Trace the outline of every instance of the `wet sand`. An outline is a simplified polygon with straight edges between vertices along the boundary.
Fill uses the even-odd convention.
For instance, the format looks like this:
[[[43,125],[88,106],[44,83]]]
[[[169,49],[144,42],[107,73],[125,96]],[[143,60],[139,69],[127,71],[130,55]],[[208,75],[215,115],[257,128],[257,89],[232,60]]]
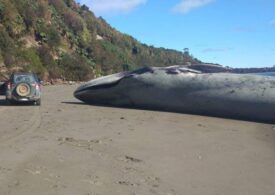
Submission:
[[[104,107],[86,105],[73,98],[72,94],[77,86],[49,86],[44,88],[44,92],[41,107],[33,106],[6,106],[2,96],[0,100],[0,194],[25,195],[122,195],[145,195],[149,194],[170,195],[212,195],[216,194],[227,195],[272,195],[275,191],[275,126],[267,124],[173,113]]]

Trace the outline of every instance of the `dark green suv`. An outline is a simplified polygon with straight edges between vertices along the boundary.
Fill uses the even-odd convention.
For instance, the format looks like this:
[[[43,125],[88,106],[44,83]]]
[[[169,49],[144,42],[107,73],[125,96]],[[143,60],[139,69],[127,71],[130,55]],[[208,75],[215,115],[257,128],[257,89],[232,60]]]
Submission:
[[[13,74],[12,74],[9,80],[6,84],[6,101],[10,104],[12,104],[18,102],[31,102],[35,104],[36,105],[41,105],[41,86],[40,81],[35,73],[15,73]]]

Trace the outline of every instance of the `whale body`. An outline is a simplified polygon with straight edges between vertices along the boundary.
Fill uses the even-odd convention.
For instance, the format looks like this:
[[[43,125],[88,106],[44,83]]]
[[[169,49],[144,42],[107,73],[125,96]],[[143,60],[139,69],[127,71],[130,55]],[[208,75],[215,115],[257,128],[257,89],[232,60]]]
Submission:
[[[130,72],[124,72],[107,76],[92,80],[82,85],[74,92],[74,96],[80,100],[88,104],[147,109],[194,114],[258,121],[262,122],[275,123],[275,77],[267,77],[255,75],[246,75],[226,73],[218,73],[208,74],[178,66],[163,68],[154,67],[148,68],[143,68]]]

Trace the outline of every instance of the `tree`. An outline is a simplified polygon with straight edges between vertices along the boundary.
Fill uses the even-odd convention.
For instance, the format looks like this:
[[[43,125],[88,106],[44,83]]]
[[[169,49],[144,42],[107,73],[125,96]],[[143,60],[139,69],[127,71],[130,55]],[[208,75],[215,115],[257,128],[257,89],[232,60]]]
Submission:
[[[90,10],[88,6],[84,5],[82,5],[81,8],[82,11],[86,11],[89,12]]]

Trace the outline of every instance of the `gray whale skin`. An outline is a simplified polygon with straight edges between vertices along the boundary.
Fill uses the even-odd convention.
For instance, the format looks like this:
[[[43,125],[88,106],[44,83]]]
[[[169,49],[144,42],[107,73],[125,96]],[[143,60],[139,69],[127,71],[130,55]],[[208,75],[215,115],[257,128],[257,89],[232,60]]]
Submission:
[[[262,122],[275,123],[275,77],[268,77],[253,75],[245,75],[226,73],[205,74],[194,70],[185,68],[181,66],[174,66],[165,68],[151,67],[142,68],[131,72],[124,72],[103,77],[92,80],[82,85],[74,92],[74,96],[85,103],[97,105],[137,108],[166,111],[213,116],[239,119],[257,121]]]

